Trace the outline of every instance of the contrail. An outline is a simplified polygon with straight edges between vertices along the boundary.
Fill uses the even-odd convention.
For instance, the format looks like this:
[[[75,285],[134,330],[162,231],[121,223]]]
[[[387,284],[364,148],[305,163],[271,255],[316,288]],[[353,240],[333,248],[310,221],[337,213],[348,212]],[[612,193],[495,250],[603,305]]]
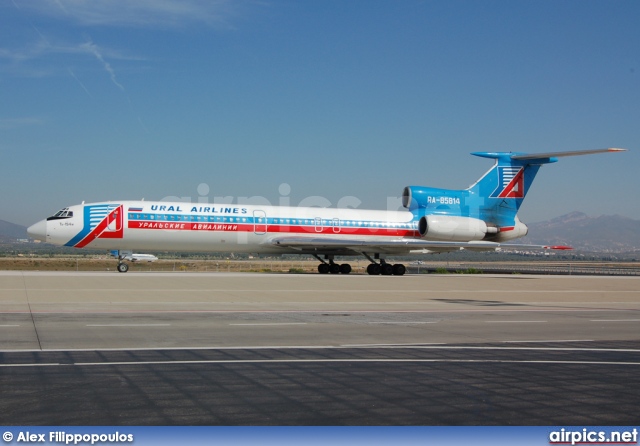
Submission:
[[[109,63],[105,61],[97,46],[90,40],[80,47],[88,51],[94,55],[103,65],[105,69],[109,74],[113,83],[124,92],[125,88],[117,81],[116,76],[114,71]]]
[[[87,94],[87,95],[93,99],[93,97],[83,83],[82,83],[71,69],[72,68],[68,68],[68,71],[71,76],[77,81],[82,88]]]

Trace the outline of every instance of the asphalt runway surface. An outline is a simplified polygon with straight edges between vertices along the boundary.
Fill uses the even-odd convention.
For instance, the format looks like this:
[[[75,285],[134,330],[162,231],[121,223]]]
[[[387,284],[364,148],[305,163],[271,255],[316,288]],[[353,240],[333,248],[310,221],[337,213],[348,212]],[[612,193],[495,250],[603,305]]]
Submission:
[[[8,425],[636,425],[640,397],[640,278],[502,275],[420,275],[399,277],[221,273],[126,273],[0,272],[0,424]]]

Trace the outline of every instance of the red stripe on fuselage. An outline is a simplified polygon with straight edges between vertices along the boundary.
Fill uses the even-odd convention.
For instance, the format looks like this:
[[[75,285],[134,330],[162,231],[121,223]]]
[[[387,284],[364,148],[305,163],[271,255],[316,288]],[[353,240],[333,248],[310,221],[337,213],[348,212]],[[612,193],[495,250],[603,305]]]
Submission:
[[[187,222],[145,221],[129,221],[127,227],[130,229],[168,230],[189,231],[229,231],[248,232],[250,227],[253,232],[253,225],[243,225],[231,223],[209,223]]]
[[[419,235],[417,231],[411,229],[401,228],[390,228],[372,227],[368,228],[352,227],[340,227],[328,226],[322,227],[294,225],[281,225],[271,224],[266,227],[266,233],[310,234],[327,235],[331,234],[381,236],[389,236],[412,237]],[[132,229],[139,229],[162,230],[185,231],[254,232],[264,233],[265,225],[225,223],[176,222],[129,220],[127,228]]]

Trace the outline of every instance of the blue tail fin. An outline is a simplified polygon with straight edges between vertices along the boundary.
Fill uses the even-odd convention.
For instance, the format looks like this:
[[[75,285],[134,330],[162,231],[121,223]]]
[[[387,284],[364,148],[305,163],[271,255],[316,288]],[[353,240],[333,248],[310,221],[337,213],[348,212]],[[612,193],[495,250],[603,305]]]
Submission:
[[[413,212],[417,219],[425,215],[433,215],[467,217],[482,220],[489,226],[497,227],[499,232],[511,230],[518,225],[517,213],[541,165],[557,162],[559,157],[623,151],[626,149],[602,149],[596,150],[531,154],[504,152],[477,152],[472,155],[496,160],[494,166],[474,184],[465,190],[455,190],[418,186],[409,186],[404,189],[402,200],[403,206]]]
[[[547,153],[541,154],[531,154],[504,152],[474,152],[473,155],[497,160],[495,164],[487,173],[468,189],[470,200],[475,201],[478,218],[488,222],[494,223],[499,227],[514,226],[517,213],[541,165],[557,162],[559,157],[582,155],[598,153],[624,151],[624,149],[603,149],[597,150]]]
[[[471,200],[477,199],[477,217],[483,220],[494,223],[499,227],[514,226],[516,215],[541,165],[545,163],[555,162],[555,159],[527,160],[513,159],[514,153],[486,152],[477,152],[472,155],[495,159],[496,163],[487,173],[468,189]]]

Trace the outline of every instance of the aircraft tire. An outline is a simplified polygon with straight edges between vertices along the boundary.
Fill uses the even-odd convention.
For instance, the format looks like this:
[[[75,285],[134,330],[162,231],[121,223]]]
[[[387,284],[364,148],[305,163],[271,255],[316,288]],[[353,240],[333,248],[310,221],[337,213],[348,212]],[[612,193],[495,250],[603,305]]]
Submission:
[[[367,269],[367,273],[370,275],[379,275],[381,272],[381,268],[379,264],[371,263],[373,264],[368,265]]]
[[[396,275],[400,276],[404,275],[406,271],[406,267],[402,264],[394,264],[392,268],[393,268],[393,274]]]
[[[340,265],[333,263],[332,262],[329,266],[329,272],[332,274],[338,274],[341,272]]]
[[[329,265],[325,263],[322,263],[318,265],[318,272],[321,274],[325,274],[329,273]]]
[[[117,267],[118,272],[122,273],[126,273],[129,269],[129,265],[126,263],[119,263]]]
[[[384,275],[392,275],[393,273],[393,266],[389,264],[385,263],[380,265],[381,269],[381,274]]]
[[[343,274],[349,274],[352,270],[352,268],[350,264],[341,264],[340,267],[340,273]]]

